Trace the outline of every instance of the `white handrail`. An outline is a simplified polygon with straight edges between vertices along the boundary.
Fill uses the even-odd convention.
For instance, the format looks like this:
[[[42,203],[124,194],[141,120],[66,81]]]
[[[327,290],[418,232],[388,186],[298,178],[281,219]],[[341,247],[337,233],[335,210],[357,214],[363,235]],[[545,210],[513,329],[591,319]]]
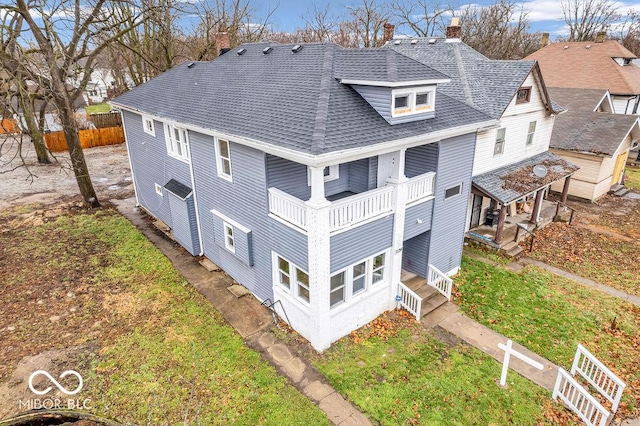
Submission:
[[[332,232],[358,223],[384,213],[392,211],[392,199],[393,185],[375,189],[339,200],[332,202],[329,209],[330,219],[330,231]]]
[[[579,343],[571,370],[573,376],[577,372],[600,392],[606,398],[612,403],[612,412],[616,412],[624,389],[627,385],[593,355],[583,346]]]
[[[440,271],[435,267],[433,265],[429,265],[428,276],[427,284],[433,287],[437,290],[443,295],[450,301],[451,297],[453,282],[448,276]]]
[[[555,401],[558,397],[584,421],[587,425],[594,426],[606,426],[610,413],[586,390],[563,369],[559,368],[557,377],[552,396]]]
[[[400,303],[402,307],[415,316],[417,321],[421,320],[420,319],[421,307],[422,302],[422,298],[402,283],[399,283],[399,289]]]
[[[407,203],[410,203],[426,197],[434,195],[435,179],[435,172],[429,172],[427,173],[410,178],[407,183]]]
[[[268,189],[269,201],[269,211],[273,214],[301,229],[306,230],[307,226],[307,218],[306,214],[307,208],[303,201],[274,187]]]

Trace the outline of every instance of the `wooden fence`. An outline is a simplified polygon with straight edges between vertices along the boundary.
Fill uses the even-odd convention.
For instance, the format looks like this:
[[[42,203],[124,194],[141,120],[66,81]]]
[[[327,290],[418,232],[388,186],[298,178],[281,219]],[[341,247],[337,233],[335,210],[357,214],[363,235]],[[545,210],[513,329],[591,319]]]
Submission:
[[[80,141],[82,148],[89,148],[99,146],[113,145],[122,143],[125,141],[124,132],[122,127],[109,127],[105,128],[102,128],[86,130],[80,130],[79,133]],[[68,150],[64,132],[60,131],[45,134],[45,139],[48,149],[53,152],[60,152]]]
[[[122,118],[120,112],[109,112],[105,113],[87,114],[90,121],[98,128],[102,128],[115,127],[122,126]]]

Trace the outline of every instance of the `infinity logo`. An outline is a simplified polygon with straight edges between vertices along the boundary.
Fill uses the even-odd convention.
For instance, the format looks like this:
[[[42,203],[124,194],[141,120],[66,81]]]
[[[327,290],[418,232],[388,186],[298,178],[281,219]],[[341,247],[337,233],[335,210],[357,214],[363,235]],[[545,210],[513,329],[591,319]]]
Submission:
[[[83,384],[83,380],[80,374],[73,370],[67,370],[62,373],[59,377],[61,379],[69,375],[73,375],[77,377],[79,384],[75,390],[71,391],[68,390],[64,387],[50,375],[47,371],[41,370],[37,370],[30,375],[28,382],[29,387],[32,392],[38,395],[44,395],[48,393],[52,390],[52,387],[50,386],[43,390],[38,390],[34,388],[33,384],[33,380],[36,376],[41,375],[45,376],[62,392],[67,395],[74,395],[81,391]]]

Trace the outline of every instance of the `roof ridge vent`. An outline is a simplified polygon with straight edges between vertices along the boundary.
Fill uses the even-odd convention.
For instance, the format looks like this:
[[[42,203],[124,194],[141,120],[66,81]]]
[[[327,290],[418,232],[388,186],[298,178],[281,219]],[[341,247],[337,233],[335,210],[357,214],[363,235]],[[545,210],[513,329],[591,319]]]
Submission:
[[[569,48],[568,44],[567,46],[566,44],[564,47],[565,50]]]
[[[274,49],[270,46],[267,47],[263,49],[263,54],[265,54],[265,55],[270,53],[270,52]]]
[[[410,43],[413,45],[417,44],[418,42],[418,40],[416,39],[412,39]]]
[[[428,40],[429,45],[430,44],[434,44],[436,43],[436,39],[434,38],[432,38]]]
[[[247,49],[245,48],[241,48],[237,50],[237,54],[240,55],[242,55],[246,53]]]
[[[399,45],[401,44],[401,40],[397,39],[395,40],[394,41],[394,45]]]
[[[194,62],[191,62],[187,64],[187,68],[191,69],[192,68],[193,68],[195,64]]]
[[[590,49],[591,48],[591,44],[589,44],[585,46],[586,49]]]
[[[293,53],[298,53],[301,49],[302,51],[303,46],[299,44],[295,44],[297,45],[294,45],[292,49],[291,49]]]

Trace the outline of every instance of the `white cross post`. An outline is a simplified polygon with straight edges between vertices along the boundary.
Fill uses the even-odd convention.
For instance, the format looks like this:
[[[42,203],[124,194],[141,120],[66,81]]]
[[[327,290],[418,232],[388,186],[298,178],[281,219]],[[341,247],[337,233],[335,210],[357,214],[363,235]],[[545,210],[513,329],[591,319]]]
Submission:
[[[499,349],[504,350],[505,352],[500,383],[501,386],[505,386],[510,359],[511,354],[512,355],[539,370],[543,370],[544,366],[540,363],[513,349],[512,348],[513,343],[511,339],[509,339],[506,345],[499,343],[498,345]]]

